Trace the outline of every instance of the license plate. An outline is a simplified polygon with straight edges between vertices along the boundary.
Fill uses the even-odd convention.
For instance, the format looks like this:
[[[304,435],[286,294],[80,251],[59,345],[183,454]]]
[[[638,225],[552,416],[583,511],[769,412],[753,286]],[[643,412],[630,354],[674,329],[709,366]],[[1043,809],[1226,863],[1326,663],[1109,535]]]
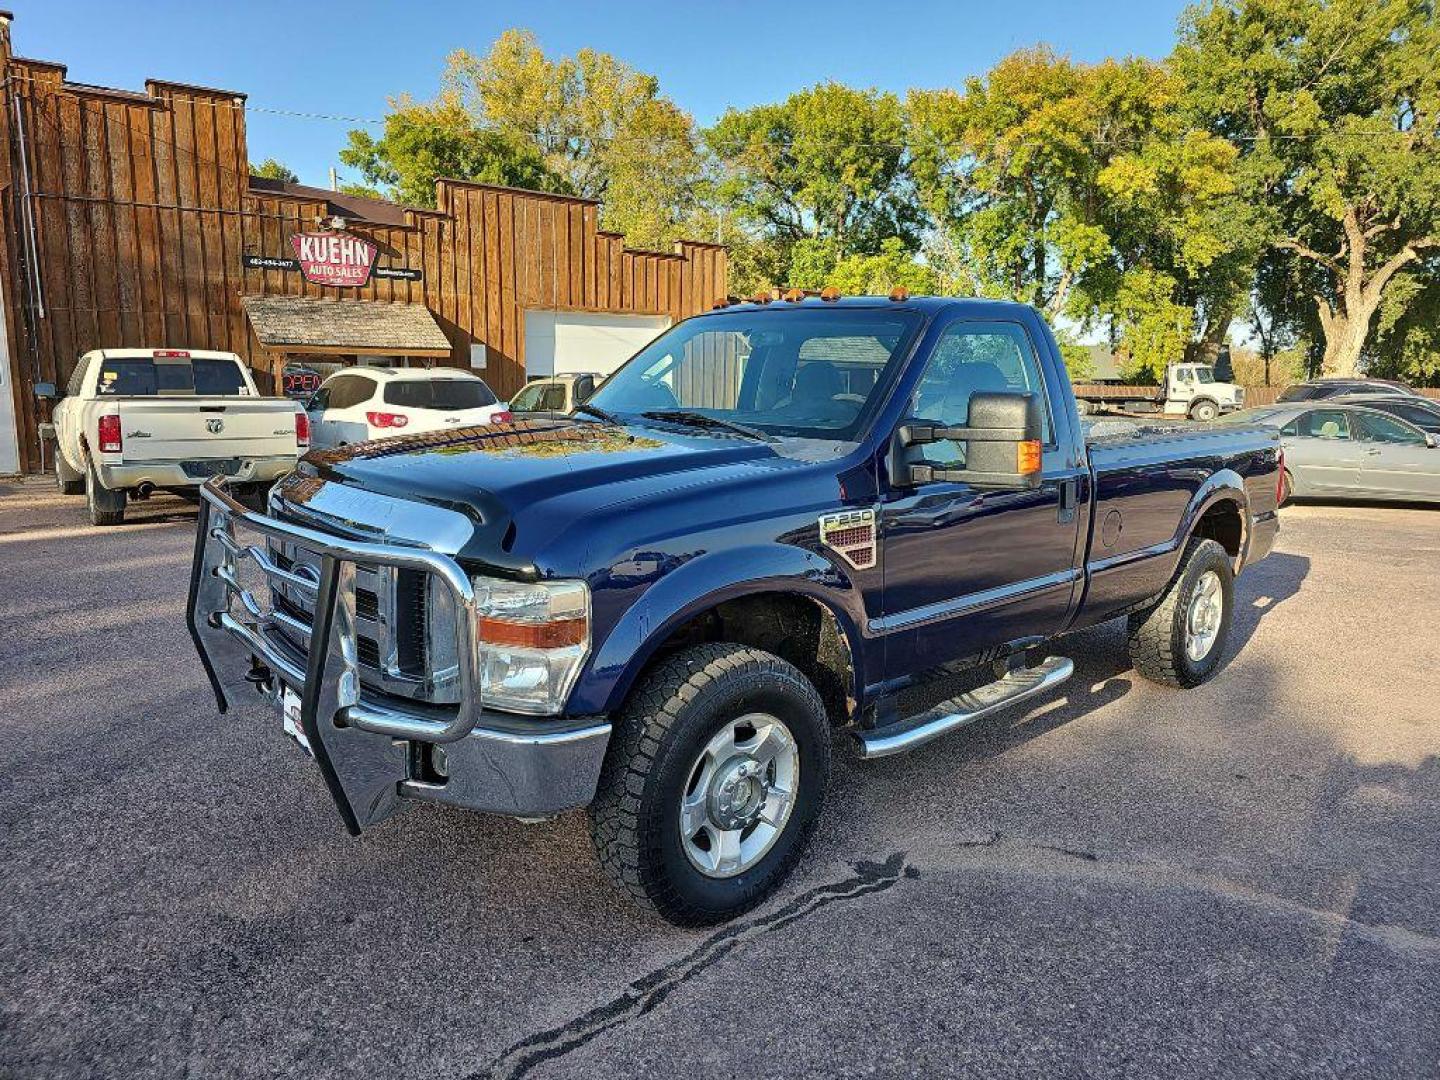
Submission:
[[[181,466],[186,475],[191,478],[210,477],[219,475],[232,476],[238,473],[241,468],[241,459],[204,459],[182,461]]]
[[[284,732],[292,737],[307,753],[313,756],[313,751],[304,732],[301,722],[301,696],[291,688],[282,683],[281,696],[282,724]]]

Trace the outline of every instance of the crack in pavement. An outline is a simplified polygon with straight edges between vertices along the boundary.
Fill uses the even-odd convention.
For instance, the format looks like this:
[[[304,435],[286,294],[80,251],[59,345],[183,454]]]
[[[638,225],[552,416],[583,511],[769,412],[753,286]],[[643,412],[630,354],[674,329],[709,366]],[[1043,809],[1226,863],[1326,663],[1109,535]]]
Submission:
[[[994,831],[979,839],[964,839],[953,845],[963,852],[963,863],[982,868],[1049,874],[1059,873],[1069,876],[1101,881],[1118,886],[1187,889],[1261,908],[1271,914],[1307,920],[1345,931],[1396,952],[1440,954],[1440,937],[1394,924],[1365,922],[1338,911],[1319,908],[1227,878],[1158,861],[1129,861],[1109,857],[1093,851],[1004,836]],[[1047,866],[1035,865],[1037,856],[1052,857]]]
[[[854,863],[855,876],[806,891],[768,914],[734,922],[715,933],[687,955],[631,982],[621,995],[578,1016],[564,1024],[526,1037],[505,1050],[487,1069],[469,1074],[464,1080],[517,1080],[539,1065],[568,1054],[620,1024],[647,1014],[663,1003],[673,991],[750,940],[783,928],[837,901],[854,899],[885,891],[901,881],[920,877],[919,870],[906,862],[904,851],[892,854],[882,863],[863,861]]]

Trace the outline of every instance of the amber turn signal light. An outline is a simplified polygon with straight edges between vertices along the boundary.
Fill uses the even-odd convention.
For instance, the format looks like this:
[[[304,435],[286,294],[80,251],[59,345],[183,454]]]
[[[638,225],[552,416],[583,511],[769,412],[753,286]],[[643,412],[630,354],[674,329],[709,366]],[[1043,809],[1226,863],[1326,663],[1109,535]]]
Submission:
[[[1042,467],[1042,443],[1037,440],[1028,440],[1017,443],[1017,473],[1024,475],[1039,472]]]
[[[587,624],[584,618],[563,619],[544,622],[522,622],[481,615],[478,622],[480,640],[488,644],[522,648],[553,649],[582,644],[586,641]]]

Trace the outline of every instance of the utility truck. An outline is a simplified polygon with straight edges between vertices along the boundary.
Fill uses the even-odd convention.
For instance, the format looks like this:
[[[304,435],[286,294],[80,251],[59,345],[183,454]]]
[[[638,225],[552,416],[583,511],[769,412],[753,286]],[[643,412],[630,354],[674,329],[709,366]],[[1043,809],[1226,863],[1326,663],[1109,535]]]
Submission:
[[[865,761],[913,751],[994,713],[1053,692],[1073,673],[1063,634],[1124,618],[1136,672],[1169,688],[1195,687],[1220,671],[1232,622],[1234,577],[1272,549],[1283,460],[1276,430],[1242,425],[1156,428],[1124,423],[1086,438],[1054,336],[1033,308],[999,301],[908,297],[899,289],[889,298],[804,297],[728,305],[679,324],[642,349],[571,414],[312,451],[271,493],[267,513],[249,511],[217,480],[205,485],[193,564],[188,623],[222,711],[242,706],[233,722],[255,722],[257,691],[313,761],[347,828],[355,834],[427,801],[533,820],[588,806],[593,842],[608,876],[641,903],[680,924],[717,923],[761,902],[794,867],[824,802],[834,740],[848,737]]]
[[[1148,413],[1158,412],[1186,416],[1197,422],[1213,422],[1223,414],[1244,408],[1244,388],[1236,384],[1218,381],[1213,365],[1199,363],[1175,363],[1167,366],[1163,385],[1127,385],[1116,382],[1099,382],[1073,385],[1073,392],[1083,415],[1101,408],[1113,408]]]

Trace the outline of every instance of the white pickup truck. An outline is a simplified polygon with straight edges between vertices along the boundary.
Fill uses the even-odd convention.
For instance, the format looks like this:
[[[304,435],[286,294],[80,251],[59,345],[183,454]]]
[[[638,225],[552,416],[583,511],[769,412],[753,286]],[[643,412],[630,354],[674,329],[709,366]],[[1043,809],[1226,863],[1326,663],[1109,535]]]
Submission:
[[[260,397],[247,366],[232,352],[172,349],[102,349],[82,355],[65,389],[39,383],[35,394],[55,401],[52,414],[56,479],[63,494],[86,494],[91,521],[98,526],[122,523],[129,495],[145,498],[157,489],[189,495],[212,476],[222,475],[257,502],[272,482],[292,470],[310,442],[307,414],[291,399]]]

